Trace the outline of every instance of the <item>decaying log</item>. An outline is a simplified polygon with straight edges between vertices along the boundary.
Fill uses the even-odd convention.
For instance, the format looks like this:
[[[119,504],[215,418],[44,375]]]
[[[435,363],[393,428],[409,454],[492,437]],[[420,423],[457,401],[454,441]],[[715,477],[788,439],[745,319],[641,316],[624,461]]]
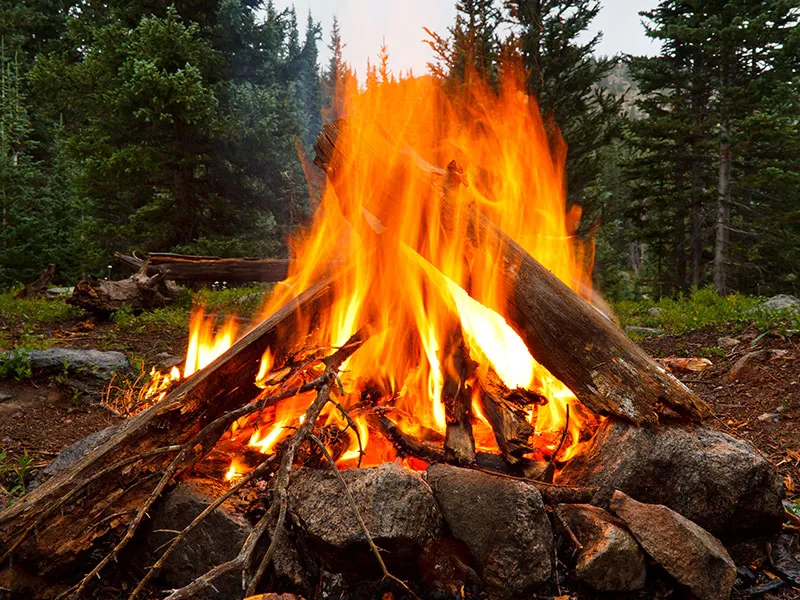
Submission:
[[[187,380],[153,407],[124,422],[109,440],[0,514],[0,580],[6,586],[15,579],[12,569],[23,569],[52,579],[104,535],[129,523],[136,511],[155,490],[166,467],[187,443],[191,448],[173,472],[174,478],[209,452],[227,427],[209,427],[239,408],[249,404],[261,391],[254,384],[262,354],[268,347],[279,360],[296,341],[292,333],[296,317],[317,313],[329,303],[334,280],[326,278],[301,294],[247,334],[210,365]],[[207,433],[200,438],[195,438],[202,428]]]
[[[494,370],[490,367],[478,370],[477,383],[481,389],[480,400],[481,407],[491,426],[500,451],[509,463],[516,464],[524,454],[534,451],[528,442],[534,431],[527,418],[527,407],[534,404],[542,404],[544,399],[526,390],[510,390],[506,388]]]
[[[160,271],[150,276],[141,270],[127,279],[115,281],[103,280],[91,275],[80,281],[74,288],[72,295],[66,299],[67,303],[76,306],[96,315],[104,317],[125,306],[130,306],[133,311],[140,311],[163,307],[172,302],[178,289],[166,280],[166,274]]]
[[[17,293],[14,297],[16,299],[35,298],[44,296],[51,281],[54,276],[56,268],[54,264],[50,263],[45,270],[35,281],[25,285],[21,291]]]
[[[382,174],[400,173],[401,178],[414,171],[420,175],[419,180],[429,182],[428,193],[432,201],[438,198],[442,201],[442,224],[450,231],[462,225],[471,244],[496,250],[501,259],[497,269],[499,284],[505,292],[508,320],[523,340],[534,358],[574,392],[580,401],[595,414],[613,415],[639,424],[658,421],[659,416],[676,416],[686,419],[701,419],[712,415],[710,408],[685,386],[662,369],[613,323],[561,281],[471,205],[459,201],[461,170],[454,160],[447,169],[436,168],[425,161],[405,142],[390,139],[375,126],[371,139],[383,138],[371,151],[373,156],[386,157],[386,167]],[[347,136],[347,122],[338,121],[324,127],[317,140],[315,164],[324,169],[337,192],[347,194],[346,186],[340,184],[364,167],[353,157],[345,156],[336,145],[341,135]],[[401,201],[397,186],[381,186],[379,206],[395,206]],[[373,216],[387,228],[393,225],[380,220],[384,216],[379,212]]]
[[[289,263],[289,259],[243,258],[226,258],[158,253],[150,253],[148,259],[147,274],[154,275],[161,270],[166,271],[166,278],[173,281],[186,282],[210,282],[219,281],[243,283],[248,282],[277,282],[287,278]],[[135,271],[140,270],[146,262],[138,257],[115,253],[115,258],[124,265]]]
[[[471,359],[460,328],[456,326],[445,349],[444,372],[445,377],[442,390],[442,398],[446,412],[446,434],[444,444],[446,460],[462,465],[473,463],[475,457],[475,445],[471,423],[471,391],[465,383],[473,375],[477,365]]]

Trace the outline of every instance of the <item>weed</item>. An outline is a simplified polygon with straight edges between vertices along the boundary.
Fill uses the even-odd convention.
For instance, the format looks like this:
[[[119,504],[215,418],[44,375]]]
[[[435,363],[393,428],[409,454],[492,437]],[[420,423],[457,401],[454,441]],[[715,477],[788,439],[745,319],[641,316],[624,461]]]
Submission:
[[[727,355],[726,351],[721,347],[717,345],[718,346],[705,347],[701,348],[700,352],[700,356],[711,359],[716,358],[725,358]]]
[[[26,380],[32,378],[32,370],[29,355],[26,350],[17,347],[6,353],[0,353],[0,379],[4,379],[12,377],[18,380]]]
[[[15,459],[9,458],[6,450],[0,448],[0,491],[7,497],[9,505],[16,499],[22,496],[26,491],[25,487],[27,478],[33,469],[33,458],[28,454],[27,450],[23,451],[23,455]]]

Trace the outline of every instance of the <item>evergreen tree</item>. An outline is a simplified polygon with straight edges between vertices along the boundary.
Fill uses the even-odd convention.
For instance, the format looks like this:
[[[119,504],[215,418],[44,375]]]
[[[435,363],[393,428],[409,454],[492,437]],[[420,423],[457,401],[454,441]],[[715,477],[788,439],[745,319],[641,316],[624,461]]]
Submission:
[[[608,143],[617,129],[621,100],[601,89],[596,85],[613,67],[616,62],[612,59],[594,57],[594,51],[602,35],[598,34],[582,44],[578,39],[587,29],[600,10],[600,3],[595,0],[508,0],[506,4],[512,21],[515,25],[516,39],[525,67],[529,70],[528,89],[538,100],[541,112],[549,127],[554,147],[559,145],[562,135],[567,144],[567,189],[569,202],[580,204],[591,212],[597,206],[597,196],[591,192],[599,171],[599,149]]]

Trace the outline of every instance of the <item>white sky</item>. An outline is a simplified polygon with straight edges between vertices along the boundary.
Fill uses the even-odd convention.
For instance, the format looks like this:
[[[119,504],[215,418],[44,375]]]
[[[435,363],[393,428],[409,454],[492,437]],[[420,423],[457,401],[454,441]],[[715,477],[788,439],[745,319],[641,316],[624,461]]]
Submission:
[[[432,58],[430,49],[423,41],[426,37],[423,26],[443,35],[454,20],[456,0],[274,0],[278,11],[294,5],[303,32],[309,8],[315,20],[323,24],[323,40],[320,46],[321,64],[327,62],[329,35],[333,16],[337,15],[345,43],[344,56],[360,75],[364,74],[367,58],[375,58],[384,36],[390,55],[390,67],[395,74],[412,68],[415,74],[426,73],[426,64]],[[659,0],[601,0],[602,8],[589,35],[599,31],[604,35],[596,50],[601,56],[622,53],[651,55],[658,52],[658,46],[646,37],[637,12],[654,8]]]

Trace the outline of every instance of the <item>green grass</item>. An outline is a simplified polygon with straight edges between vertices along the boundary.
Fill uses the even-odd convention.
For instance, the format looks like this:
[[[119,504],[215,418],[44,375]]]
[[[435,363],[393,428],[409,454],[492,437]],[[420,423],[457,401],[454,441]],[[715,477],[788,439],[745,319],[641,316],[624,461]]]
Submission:
[[[736,294],[720,297],[710,288],[704,288],[674,299],[666,298],[657,302],[649,301],[623,301],[616,303],[614,307],[623,326],[629,325],[662,329],[666,333],[678,335],[710,326],[727,326],[731,333],[736,333],[748,327],[755,326],[763,332],[772,332],[784,336],[790,336],[800,332],[800,315],[789,311],[766,311],[758,307],[766,299]],[[659,314],[653,315],[647,312],[654,307],[660,309]],[[719,351],[710,347],[707,354],[712,355]]]
[[[25,487],[26,479],[33,469],[33,458],[25,451],[22,456],[14,458],[8,456],[6,450],[0,448],[0,493],[2,493],[9,505],[24,494],[26,491]]]

